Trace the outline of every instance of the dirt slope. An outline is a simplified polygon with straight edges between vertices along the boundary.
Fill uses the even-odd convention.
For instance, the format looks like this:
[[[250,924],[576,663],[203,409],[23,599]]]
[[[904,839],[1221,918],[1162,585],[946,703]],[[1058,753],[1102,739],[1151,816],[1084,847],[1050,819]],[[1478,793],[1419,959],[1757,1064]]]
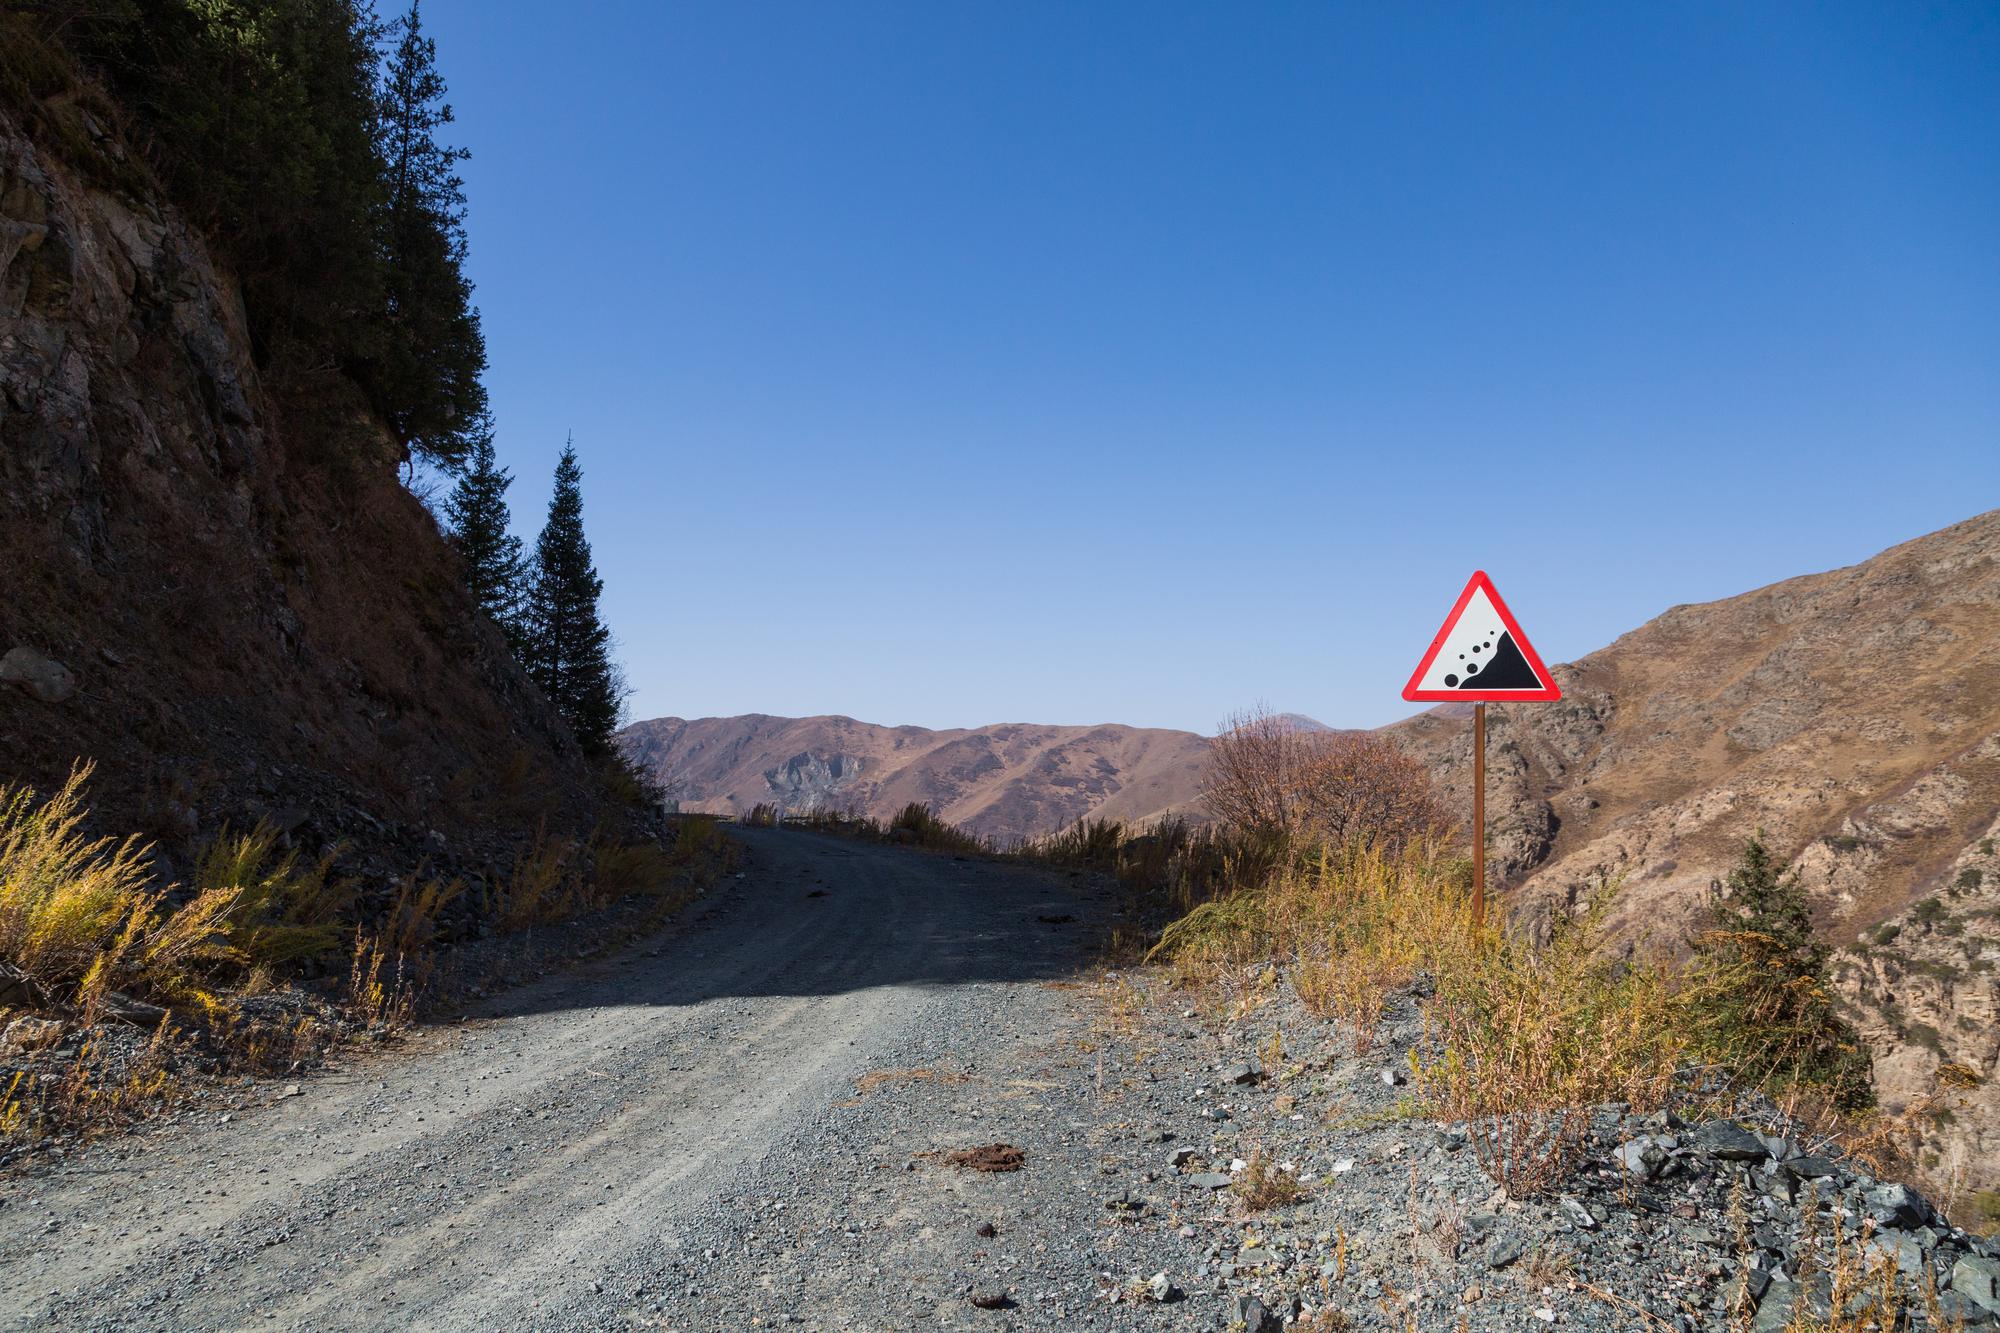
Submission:
[[[1853,567],[1797,578],[1715,603],[1676,607],[1596,653],[1555,670],[1566,696],[1560,703],[1494,706],[1489,717],[1489,845],[1518,906],[1533,914],[1573,901],[1606,872],[1625,877],[1617,918],[1630,931],[1673,941],[1758,827],[1801,872],[1830,938],[1846,945],[1840,980],[1877,1054],[1877,1084],[1890,1106],[1904,1105],[1934,1085],[1940,1064],[1955,1061],[1987,1080],[1972,1114],[1936,1127],[1937,1172],[1962,1169],[1987,1188],[2000,1182],[2000,855],[2000,510],[1896,547]],[[1456,805],[1469,804],[1469,724],[1461,717],[1428,713],[1391,730],[1430,758]]]
[[[1079,727],[1009,724],[943,731],[874,725],[839,716],[793,719],[754,714],[731,718],[664,718],[635,723],[618,738],[628,754],[679,791],[684,808],[739,813],[762,801],[797,809],[828,807],[886,817],[910,802],[929,803],[943,818],[1004,842],[1053,831],[1085,815],[1141,822],[1171,811],[1195,813],[1204,739],[1189,732],[1110,725]]]
[[[279,408],[253,351],[235,282],[163,196],[103,105],[93,115],[74,99],[16,106],[0,98],[0,647],[33,678],[0,687],[0,781],[56,784],[79,758],[98,763],[92,796],[103,833],[141,832],[161,848],[163,879],[185,876],[191,852],[220,826],[269,818],[310,849],[346,842],[374,893],[422,859],[498,853],[495,814],[515,817],[504,831],[589,823],[602,813],[590,773],[563,729],[461,589],[456,559],[423,506],[397,483],[395,450],[336,371],[313,372],[310,405]]]

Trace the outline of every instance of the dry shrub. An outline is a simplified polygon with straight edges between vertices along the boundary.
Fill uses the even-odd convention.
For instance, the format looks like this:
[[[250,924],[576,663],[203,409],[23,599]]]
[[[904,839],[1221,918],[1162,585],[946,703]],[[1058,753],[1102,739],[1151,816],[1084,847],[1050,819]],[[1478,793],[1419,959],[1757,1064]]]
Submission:
[[[916,801],[908,804],[890,820],[887,835],[891,841],[911,843],[920,847],[956,853],[989,853],[995,850],[990,842],[967,832],[937,817],[928,805]]]
[[[1435,974],[1438,993],[1426,1012],[1439,1053],[1419,1066],[1419,1085],[1429,1111],[1445,1119],[1468,1121],[1474,1147],[1491,1176],[1518,1198],[1540,1193],[1565,1176],[1581,1151],[1593,1106],[1617,1100],[1647,1111],[1665,1102],[1683,1065],[1697,1055],[1691,1018],[1701,1001],[1699,992],[1668,964],[1626,962],[1606,951],[1602,923],[1614,890],[1606,887],[1581,916],[1558,922],[1544,948],[1495,926],[1466,931],[1467,946]]]
[[[1202,904],[1167,929],[1152,954],[1172,960],[1183,983],[1205,984],[1248,975],[1262,959],[1288,959],[1296,991],[1312,1011],[1348,1024],[1357,1054],[1370,1049],[1387,996],[1423,972],[1450,966],[1454,957],[1471,946],[1468,881],[1460,861],[1443,857],[1434,843],[1413,843],[1394,855],[1377,845],[1356,843],[1285,865],[1255,886]]]
[[[680,863],[666,848],[653,841],[627,844],[596,844],[593,850],[594,881],[598,895],[610,899],[644,892],[661,893],[671,882]]]
[[[388,912],[371,928],[356,931],[343,1007],[364,1026],[402,1027],[413,1018],[417,997],[434,969],[433,945],[440,915],[465,890],[462,881],[421,880],[411,877],[402,882]]]
[[[741,819],[744,824],[751,827],[778,827],[782,817],[782,811],[774,803],[755,803]]]
[[[43,801],[29,788],[0,788],[0,957],[30,976],[52,1000],[67,998],[89,1012],[112,987],[213,1006],[212,987],[276,966],[333,954],[340,945],[340,914],[352,900],[351,885],[329,883],[327,862],[301,866],[295,854],[276,855],[277,832],[263,823],[245,835],[220,834],[199,861],[188,901],[168,908],[166,891],[150,886],[146,847],[136,840],[87,839],[79,832],[86,813],[82,795],[92,767],[80,765],[61,789]]]
[[[1424,1110],[1443,1119],[1468,1121],[1481,1159],[1495,1179],[1519,1196],[1544,1190],[1572,1166],[1593,1106],[1614,1100],[1649,1109],[1665,1100],[1683,1063],[1699,1053],[1696,1013],[1711,979],[1696,982],[1664,963],[1634,965],[1606,953],[1601,925],[1611,892],[1601,893],[1581,918],[1559,924],[1544,947],[1497,924],[1471,925],[1469,877],[1462,861],[1441,855],[1435,844],[1418,840],[1395,852],[1359,843],[1287,866],[1262,883],[1198,907],[1165,931],[1153,955],[1169,958],[1185,983],[1256,987],[1269,975],[1263,959],[1289,962],[1296,991],[1310,1008],[1348,1024],[1357,1051],[1367,1051],[1388,996],[1427,976],[1436,989],[1425,1013],[1431,1033],[1416,1071]]]
[[[135,939],[146,931],[156,913],[159,896],[148,887],[147,848],[137,840],[88,839],[79,831],[86,816],[82,794],[92,766],[74,768],[64,787],[43,801],[31,787],[0,787],[0,958],[30,976],[50,998],[73,994],[80,1005],[101,993]]]
[[[1293,1174],[1282,1169],[1259,1147],[1253,1150],[1242,1171],[1236,1174],[1229,1187],[1247,1211],[1254,1212],[1292,1205],[1304,1199],[1308,1193]]]
[[[495,883],[488,900],[488,917],[500,931],[510,932],[567,919],[585,905],[587,886],[579,844],[570,839],[550,837],[545,825],[538,827],[534,841],[518,856],[511,874]]]
[[[1451,823],[1435,797],[1425,765],[1388,739],[1368,733],[1303,729],[1293,720],[1260,708],[1228,718],[1210,744],[1202,789],[1204,805],[1219,822],[1242,833],[1264,835],[1292,845],[1312,840],[1337,846],[1361,838],[1394,848],[1440,835]]]

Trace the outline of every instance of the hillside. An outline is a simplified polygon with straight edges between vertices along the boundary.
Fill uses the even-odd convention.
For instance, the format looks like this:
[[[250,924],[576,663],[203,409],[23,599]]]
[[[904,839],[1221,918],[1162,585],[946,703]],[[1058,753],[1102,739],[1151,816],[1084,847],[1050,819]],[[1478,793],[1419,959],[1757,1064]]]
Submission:
[[[822,807],[886,817],[912,801],[929,805],[943,818],[1004,843],[1053,831],[1084,816],[1144,822],[1169,812],[1195,812],[1205,740],[1189,732],[1110,725],[1069,727],[1015,723],[947,730],[879,726],[838,716],[795,719],[756,715],[688,720],[670,717],[635,723],[620,733],[619,744],[638,765],[669,785],[687,809],[740,813],[761,802],[793,810]]]
[[[1992,1084],[2000,1049],[2000,657],[2000,510],[1904,544],[1853,567],[1793,579],[1719,602],[1676,607],[1578,662],[1554,668],[1566,696],[1560,703],[1495,706],[1489,711],[1489,851],[1518,908],[1534,916],[1573,902],[1605,874],[1623,877],[1615,918],[1626,931],[1673,943],[1757,827],[1802,874],[1828,938],[1843,945],[1838,981],[1875,1053],[1877,1087],[1890,1107],[1904,1106],[1935,1087],[1940,1065],[1956,1062],[1987,1080],[1935,1135],[1941,1173],[1962,1165],[1987,1188],[2000,1181],[2000,1098]],[[1469,724],[1439,709],[1390,729],[1429,758],[1455,809],[1469,803]]]
[[[358,879],[364,908],[416,867],[475,874],[508,857],[543,817],[555,832],[608,818],[593,769],[462,588],[457,559],[427,510],[396,481],[401,448],[350,381],[326,366],[292,380],[288,405],[273,394],[237,277],[170,198],[121,126],[123,112],[56,55],[9,28],[10,80],[0,101],[0,664],[0,779],[50,789],[80,760],[97,765],[90,791],[96,831],[151,840],[160,883],[184,878],[197,851],[221,829],[268,820],[305,851],[344,848],[338,871]]]

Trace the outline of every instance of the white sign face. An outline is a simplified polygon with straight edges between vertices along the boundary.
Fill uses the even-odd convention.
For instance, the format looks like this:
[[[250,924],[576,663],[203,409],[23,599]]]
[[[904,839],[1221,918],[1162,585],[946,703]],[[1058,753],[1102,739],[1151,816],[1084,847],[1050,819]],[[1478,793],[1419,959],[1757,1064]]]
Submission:
[[[1403,692],[1406,700],[1468,701],[1550,700],[1560,698],[1560,690],[1483,571],[1475,574]]]

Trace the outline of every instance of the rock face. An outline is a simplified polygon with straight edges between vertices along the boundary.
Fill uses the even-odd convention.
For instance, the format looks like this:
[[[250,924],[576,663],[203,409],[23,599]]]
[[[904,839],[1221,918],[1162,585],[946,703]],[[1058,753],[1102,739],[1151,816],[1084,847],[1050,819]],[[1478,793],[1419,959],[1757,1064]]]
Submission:
[[[884,819],[911,802],[927,803],[943,818],[1005,843],[1054,831],[1084,816],[1143,821],[1171,812],[1197,814],[1205,739],[1188,732],[1118,726],[1064,727],[1015,724],[956,730],[877,726],[841,716],[795,719],[750,715],[692,720],[665,718],[632,724],[618,738],[627,754],[671,786],[686,809],[741,813],[762,802],[795,811],[816,808],[857,811]]]
[[[12,87],[0,91],[0,649],[1,782],[57,785],[79,759],[98,764],[89,793],[101,832],[145,832],[185,867],[184,846],[227,821],[239,827],[282,811],[293,835],[314,845],[347,837],[377,849],[408,833],[419,856],[424,832],[485,829],[509,773],[562,823],[586,824],[598,811],[587,766],[461,588],[454,557],[425,508],[396,482],[396,450],[345,380],[326,370],[274,392],[257,360],[234,281],[154,185],[140,157],[106,126],[117,123],[83,85],[43,104]]]
[[[1937,1097],[1928,1140],[1927,1178],[1943,1192],[2000,1188],[2000,995],[2000,855],[2000,510],[1896,547],[1852,568],[1798,578],[1723,601],[1675,608],[1585,659],[1554,669],[1566,696],[1559,704],[1495,705],[1489,712],[1488,858],[1519,912],[1535,918],[1574,903],[1604,876],[1623,877],[1613,920],[1629,935],[1675,944],[1758,827],[1804,878],[1826,937],[1840,945],[1836,979],[1874,1053],[1877,1092],[1892,1111]],[[1469,805],[1470,728],[1454,711],[1435,710],[1390,730],[1429,759],[1453,806]]]

